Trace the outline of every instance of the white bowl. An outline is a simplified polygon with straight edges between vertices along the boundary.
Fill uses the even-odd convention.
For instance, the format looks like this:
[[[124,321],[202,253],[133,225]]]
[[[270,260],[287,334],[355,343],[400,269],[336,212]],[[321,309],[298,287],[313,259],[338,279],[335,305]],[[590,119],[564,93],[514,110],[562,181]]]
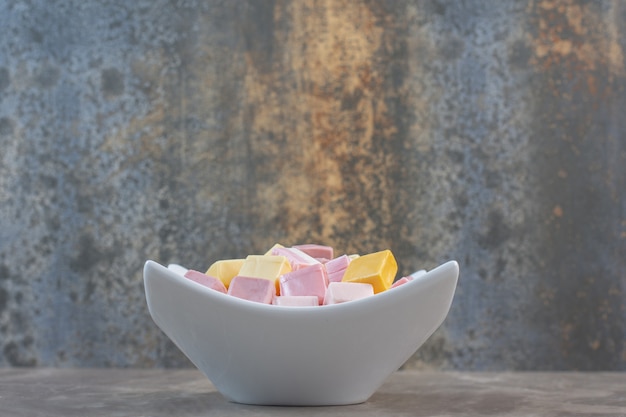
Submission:
[[[448,262],[400,286],[366,298],[341,304],[315,307],[290,307],[260,304],[237,298],[206,288],[153,261],[147,261],[143,270],[147,302],[152,319],[181,350],[209,379],[220,393],[232,402],[269,405],[338,405],[364,402],[380,387],[387,377],[404,364],[441,324],[449,311],[457,283],[459,268],[455,261]]]

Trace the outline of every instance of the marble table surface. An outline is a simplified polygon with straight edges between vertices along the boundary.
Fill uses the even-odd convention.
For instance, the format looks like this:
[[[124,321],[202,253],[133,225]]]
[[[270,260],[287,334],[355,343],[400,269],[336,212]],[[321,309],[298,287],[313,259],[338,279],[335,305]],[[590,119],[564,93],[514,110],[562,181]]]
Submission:
[[[386,382],[367,402],[355,405],[332,407],[278,407],[241,405],[226,401],[200,372],[193,370],[78,369],[39,369],[7,368],[0,370],[0,416],[20,417],[53,416],[276,416],[288,415],[309,416],[333,415],[338,416],[481,416],[626,416],[626,373],[541,373],[533,372],[501,373],[477,373],[400,371],[392,375]]]

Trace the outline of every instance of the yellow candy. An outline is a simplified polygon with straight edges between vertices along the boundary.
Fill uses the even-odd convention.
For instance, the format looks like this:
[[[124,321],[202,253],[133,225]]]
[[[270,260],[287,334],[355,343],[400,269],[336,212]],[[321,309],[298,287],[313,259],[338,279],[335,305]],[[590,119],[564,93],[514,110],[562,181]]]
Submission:
[[[243,259],[230,259],[228,260],[221,260],[217,261],[210,266],[206,273],[206,275],[212,276],[217,278],[228,288],[232,279],[237,275],[238,275],[239,271],[245,260]]]
[[[273,250],[276,248],[284,248],[284,246],[278,243],[274,244],[265,254],[267,256],[271,255]]]
[[[349,282],[368,283],[372,285],[375,294],[389,289],[393,282],[398,268],[396,260],[390,250],[384,250],[382,251],[361,256],[352,260],[348,266],[342,279],[343,282]]]
[[[282,256],[258,255],[249,255],[245,260],[239,271],[238,275],[249,277],[263,278],[273,281],[276,287],[276,293],[279,294],[279,278],[281,275],[292,271],[291,267],[286,257]]]

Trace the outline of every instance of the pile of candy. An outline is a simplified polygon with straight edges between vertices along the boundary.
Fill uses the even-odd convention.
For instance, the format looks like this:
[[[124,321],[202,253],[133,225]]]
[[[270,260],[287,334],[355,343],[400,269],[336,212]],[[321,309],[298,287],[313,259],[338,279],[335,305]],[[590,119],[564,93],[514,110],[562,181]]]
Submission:
[[[404,277],[394,282],[398,268],[395,258],[389,249],[361,256],[357,255],[342,255],[334,258],[333,247],[314,244],[307,244],[288,247],[276,244],[265,255],[250,255],[243,259],[219,260],[212,264],[205,273],[194,270],[188,270],[174,264],[169,265],[170,269],[175,270],[190,280],[217,291],[254,302],[286,306],[314,306],[336,304],[363,298],[401,285],[413,279],[413,276]]]

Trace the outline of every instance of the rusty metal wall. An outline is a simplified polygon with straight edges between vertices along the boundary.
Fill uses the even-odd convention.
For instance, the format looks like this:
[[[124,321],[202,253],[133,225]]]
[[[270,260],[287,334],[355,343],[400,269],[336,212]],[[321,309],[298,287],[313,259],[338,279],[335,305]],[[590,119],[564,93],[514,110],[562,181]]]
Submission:
[[[626,370],[626,100],[626,4],[619,1],[236,1],[0,1],[0,366],[191,366],[152,322],[145,304],[141,273],[145,259],[203,269],[216,259],[264,251],[275,243],[321,242],[343,251],[364,253],[389,247],[397,256],[402,274],[457,258],[461,267],[460,285],[448,319],[406,367],[473,370],[528,369]]]

